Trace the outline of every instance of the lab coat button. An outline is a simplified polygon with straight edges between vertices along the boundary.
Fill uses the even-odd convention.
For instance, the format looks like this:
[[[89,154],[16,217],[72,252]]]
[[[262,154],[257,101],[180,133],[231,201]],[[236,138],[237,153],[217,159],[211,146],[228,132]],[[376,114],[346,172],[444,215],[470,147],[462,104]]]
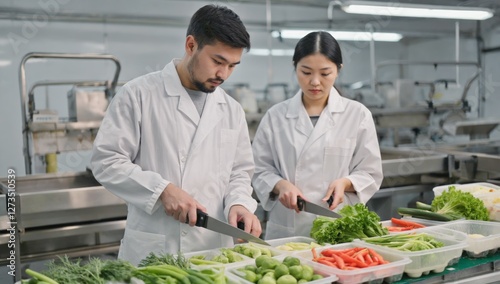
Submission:
[[[187,232],[186,231],[182,231],[181,235],[184,236],[188,235],[187,234]]]

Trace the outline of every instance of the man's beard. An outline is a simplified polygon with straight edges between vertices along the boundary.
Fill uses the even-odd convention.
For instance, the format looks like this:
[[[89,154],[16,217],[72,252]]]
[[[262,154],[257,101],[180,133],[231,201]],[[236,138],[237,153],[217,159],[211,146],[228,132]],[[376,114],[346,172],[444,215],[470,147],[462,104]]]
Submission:
[[[199,91],[207,93],[211,93],[215,91],[216,87],[214,86],[205,86],[204,82],[199,81],[195,78],[194,69],[198,67],[196,67],[198,60],[198,55],[196,52],[187,66],[188,71],[191,81],[193,84]],[[221,85],[224,81],[224,80],[220,78],[216,78],[214,79],[209,79],[206,81],[211,81],[220,82]]]

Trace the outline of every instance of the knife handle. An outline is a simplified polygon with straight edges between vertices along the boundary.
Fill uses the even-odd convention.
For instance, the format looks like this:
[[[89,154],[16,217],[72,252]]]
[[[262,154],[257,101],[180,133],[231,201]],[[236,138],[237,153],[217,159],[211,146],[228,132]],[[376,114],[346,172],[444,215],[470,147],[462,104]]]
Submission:
[[[299,196],[297,198],[297,206],[300,212],[301,211],[302,211],[304,207],[305,202],[304,199]]]
[[[245,227],[245,223],[241,221],[237,222],[237,227],[242,230],[244,231]]]
[[[327,201],[326,201],[330,207],[332,205],[334,197],[333,199],[333,195],[331,195]]]
[[[206,228],[207,226],[207,224],[208,214],[199,209],[197,209],[197,222],[196,220],[195,226],[199,227],[203,227]],[[189,223],[189,217],[186,218],[186,223]]]
[[[305,202],[304,199],[302,199],[299,195],[297,198],[297,206],[300,211],[302,211],[304,207]],[[329,206],[331,206],[333,202],[333,195],[325,202],[327,202]]]

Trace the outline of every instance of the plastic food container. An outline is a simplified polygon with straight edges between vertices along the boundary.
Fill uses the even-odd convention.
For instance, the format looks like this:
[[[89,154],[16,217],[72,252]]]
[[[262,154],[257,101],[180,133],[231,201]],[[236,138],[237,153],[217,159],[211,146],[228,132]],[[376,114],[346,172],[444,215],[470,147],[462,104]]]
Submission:
[[[286,253],[285,252],[277,249],[272,246],[268,246],[255,243],[251,242],[247,242],[249,243],[244,243],[236,244],[230,249],[235,250],[237,246],[242,246],[259,249],[265,249],[270,251],[272,257],[278,256]],[[239,254],[243,254],[248,257],[252,259],[257,258],[252,256],[244,254],[245,253],[241,253]]]
[[[296,257],[300,260],[301,264],[310,265],[313,269],[315,274],[321,274],[324,278],[307,282],[307,284],[317,284],[332,283],[337,282],[338,278],[332,270],[328,267],[324,265],[321,265],[317,263],[294,255]],[[247,261],[239,263],[239,265],[226,269],[226,273],[232,274],[235,277],[241,279],[239,283],[244,284],[252,284],[253,282],[248,281],[242,277],[240,271],[236,270],[239,268],[244,267],[247,265],[255,265],[255,260],[250,260],[252,261]],[[290,255],[283,255],[273,257],[281,262],[282,262],[285,257]]]
[[[433,191],[436,197],[440,195],[447,190],[449,186],[455,186],[456,189],[466,192],[470,192],[473,196],[482,200],[485,206],[489,212],[489,219],[492,221],[500,221],[500,186],[488,183],[472,183],[468,184],[454,184],[435,187]]]
[[[444,246],[439,248],[412,252],[407,252],[379,245],[371,244],[359,239],[352,241],[355,245],[375,248],[397,254],[404,257],[408,257],[412,262],[406,265],[404,271],[409,277],[416,278],[422,275],[426,275],[431,272],[440,273],[446,268],[446,266],[455,264],[460,258],[465,247],[467,247],[466,238],[467,238],[466,234],[457,231],[438,227],[440,226],[434,226],[432,227],[418,229],[411,232],[403,232],[399,234],[427,233],[439,241],[443,242]]]
[[[409,264],[411,261],[408,257],[399,255],[395,253],[377,248],[372,248],[386,260],[390,262],[390,263],[354,270],[343,270],[332,267],[327,267],[332,270],[338,278],[338,283],[360,283],[377,284],[385,282],[390,283],[400,280],[403,276],[405,265]],[[363,245],[357,245],[353,243],[343,243],[334,245],[326,246],[322,248],[317,248],[316,251],[320,256],[321,251],[331,248],[341,250],[356,247],[368,247]],[[312,251],[294,253],[293,256],[298,256],[312,261]]]
[[[437,196],[441,195],[443,191],[444,191],[448,190],[449,186],[455,186],[456,189],[466,192],[469,192],[474,195],[478,194],[482,194],[491,192],[500,191],[500,186],[495,185],[490,183],[470,183],[468,184],[453,184],[438,186],[433,188],[434,195]]]
[[[464,250],[469,257],[478,258],[493,254],[497,251],[500,246],[500,223],[483,221],[469,220],[461,220],[439,225],[441,227],[458,231],[467,234],[466,242],[467,246]],[[478,234],[484,236],[484,237],[475,238],[473,234]]]
[[[204,256],[205,261],[206,260],[210,260],[215,257],[221,254],[222,253],[222,249],[218,249],[206,250],[187,253],[183,254],[186,259],[190,259],[191,257],[198,256]],[[212,267],[230,267],[241,262],[251,260],[251,258],[233,251],[234,254],[242,258],[242,259],[243,260],[230,263],[221,263],[210,265],[198,265],[191,263],[191,267],[198,270],[205,268]]]
[[[283,252],[284,253],[294,253],[300,251],[309,250],[312,248],[311,243],[317,244],[315,246],[316,247],[323,247],[322,245],[315,243],[317,242],[313,239],[309,237],[301,236],[298,236],[294,237],[280,238],[278,239],[266,240],[267,244],[268,243],[274,248]],[[308,248],[300,250],[292,250],[280,249],[279,247],[287,244],[288,243],[300,243],[304,244],[304,246],[308,245]]]

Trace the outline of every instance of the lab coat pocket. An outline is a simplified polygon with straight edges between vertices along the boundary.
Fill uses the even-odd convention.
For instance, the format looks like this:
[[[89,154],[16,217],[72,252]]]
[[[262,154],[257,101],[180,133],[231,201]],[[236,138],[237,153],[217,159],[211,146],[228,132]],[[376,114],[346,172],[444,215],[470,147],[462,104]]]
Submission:
[[[165,253],[166,243],[166,239],[165,235],[145,232],[135,230],[128,228],[126,228],[123,239],[120,246],[118,258],[129,261],[134,265],[138,265],[140,261],[146,257],[150,252],[160,253],[161,252]]]
[[[220,175],[224,182],[228,183],[230,174],[231,174],[237,147],[238,130],[229,129],[221,129],[221,142],[219,147],[220,157]]]
[[[355,147],[355,139],[349,138],[346,138],[342,139],[336,139],[328,143],[326,147],[325,148],[325,156],[331,155],[342,156],[351,156],[353,155],[353,151]]]
[[[355,144],[353,143],[354,139],[341,139],[331,144],[324,149],[323,172],[323,181],[328,183],[334,180],[349,174],[349,165],[353,155]]]

